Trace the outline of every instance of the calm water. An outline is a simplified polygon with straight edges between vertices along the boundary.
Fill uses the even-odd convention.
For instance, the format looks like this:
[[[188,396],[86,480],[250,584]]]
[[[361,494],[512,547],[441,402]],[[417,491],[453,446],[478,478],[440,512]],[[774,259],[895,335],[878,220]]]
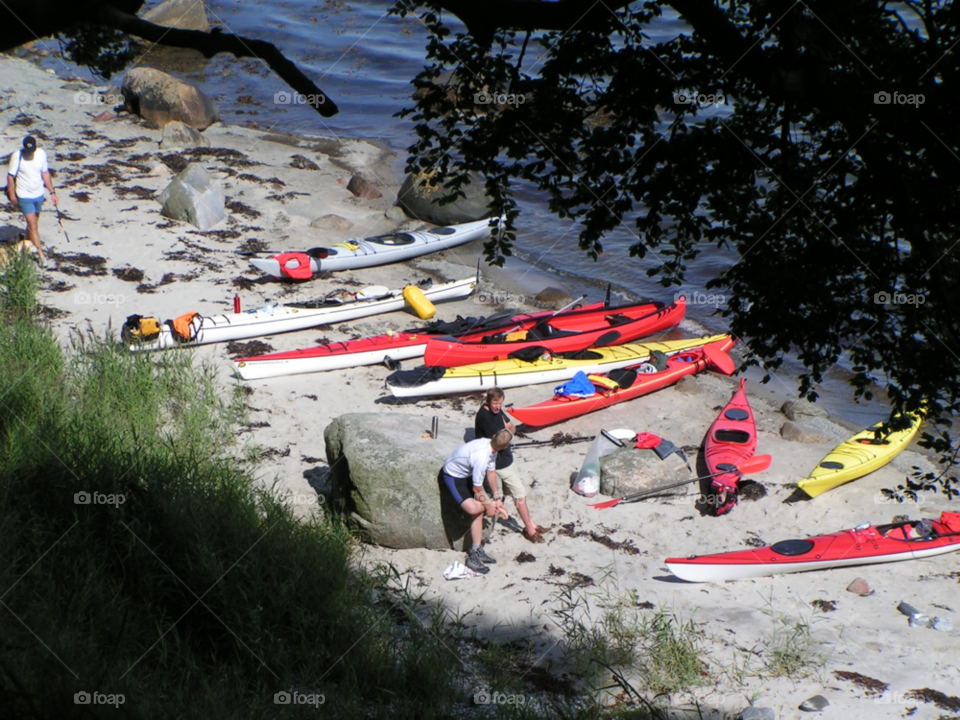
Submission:
[[[398,170],[402,167],[403,151],[413,141],[412,122],[392,117],[410,102],[411,80],[423,66],[426,30],[417,18],[399,19],[386,14],[388,3],[369,0],[273,2],[207,0],[209,20],[229,32],[272,41],[338,103],[341,113],[330,119],[322,118],[305,106],[275,105],[273,95],[287,88],[259,61],[234,59],[222,55],[182,72],[219,102],[225,123],[243,124],[253,121],[262,129],[350,137],[381,138],[399,151]],[[519,257],[544,269],[561,267],[576,275],[598,281],[611,281],[641,296],[660,298],[678,291],[676,287],[668,292],[645,276],[645,269],[658,262],[652,256],[642,262],[628,257],[627,248],[637,240],[629,228],[623,226],[604,240],[605,252],[597,263],[584,256],[577,246],[578,227],[549,215],[542,196],[521,188],[522,214],[518,229]],[[884,407],[874,404],[856,406],[841,378],[842,364],[822,389],[820,402],[830,411],[860,424],[873,422],[884,414]],[[705,249],[689,272],[683,292],[705,294],[703,283],[734,262],[736,255],[710,247]],[[727,330],[723,320],[713,314],[716,304],[690,305],[687,316],[715,332]],[[649,29],[653,41],[670,40],[685,29],[675,15],[667,15]],[[797,364],[787,364],[767,389],[786,397],[794,395]],[[523,64],[527,70],[536,64],[533,43]],[[523,264],[511,270],[518,278],[526,273]],[[759,379],[763,373],[749,373],[749,379]]]

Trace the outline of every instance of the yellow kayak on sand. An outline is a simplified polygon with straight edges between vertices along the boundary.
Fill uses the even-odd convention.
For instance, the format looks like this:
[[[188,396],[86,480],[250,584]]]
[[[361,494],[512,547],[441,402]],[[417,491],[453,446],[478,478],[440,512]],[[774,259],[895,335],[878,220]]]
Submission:
[[[879,423],[857,434],[837,447],[824,457],[815,469],[805,478],[798,483],[798,488],[812,498],[841,485],[850,482],[882,468],[903,451],[916,435],[922,423],[922,415],[910,415],[912,421],[911,426],[904,430],[893,432],[881,440],[876,440],[875,431],[880,427]]]

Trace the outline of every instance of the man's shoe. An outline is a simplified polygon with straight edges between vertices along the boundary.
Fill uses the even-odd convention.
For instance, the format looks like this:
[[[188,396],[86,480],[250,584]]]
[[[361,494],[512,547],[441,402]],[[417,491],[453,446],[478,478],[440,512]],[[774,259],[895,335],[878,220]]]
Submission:
[[[464,563],[467,568],[479,574],[487,574],[490,570],[481,560],[472,553],[468,553],[465,563]]]
[[[475,549],[470,552],[471,556],[475,557],[487,565],[492,564],[496,564],[496,560],[487,555],[482,545]]]

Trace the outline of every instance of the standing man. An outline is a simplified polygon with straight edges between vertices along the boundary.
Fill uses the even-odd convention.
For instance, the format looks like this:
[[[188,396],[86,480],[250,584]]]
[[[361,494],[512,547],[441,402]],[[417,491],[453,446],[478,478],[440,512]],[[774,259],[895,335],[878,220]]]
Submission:
[[[472,570],[481,574],[489,572],[488,564],[495,564],[495,560],[487,555],[482,546],[483,516],[494,517],[499,515],[505,518],[507,514],[497,489],[497,476],[495,468],[495,459],[498,453],[509,445],[511,438],[508,432],[494,434],[492,439],[480,438],[460,446],[447,459],[443,468],[443,480],[454,499],[471,518],[470,530],[472,543],[465,565]]]
[[[542,535],[543,529],[533,523],[526,503],[526,491],[514,464],[511,450],[507,447],[496,455],[496,472],[502,482],[505,494],[509,493],[513,498],[520,516],[524,524],[523,536],[530,541],[536,543],[546,542]],[[480,408],[475,419],[475,433],[478,438],[491,438],[500,432],[506,430],[512,438],[516,431],[513,423],[502,409],[505,395],[502,389],[495,387],[487,392],[484,405]]]
[[[32,136],[24,137],[22,150],[12,153],[8,170],[7,194],[11,203],[19,206],[25,217],[27,226],[27,239],[31,241],[37,249],[41,264],[45,264],[46,260],[41,244],[38,226],[40,210],[44,200],[44,185],[49,192],[54,206],[58,206],[58,199],[52,184],[45,151],[37,148],[37,140]]]

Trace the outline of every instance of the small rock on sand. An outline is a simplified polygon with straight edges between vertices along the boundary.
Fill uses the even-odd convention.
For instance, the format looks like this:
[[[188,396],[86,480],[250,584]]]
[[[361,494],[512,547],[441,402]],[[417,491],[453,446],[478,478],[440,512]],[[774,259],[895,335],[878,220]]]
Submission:
[[[175,150],[209,146],[209,141],[195,129],[179,121],[172,121],[165,125],[162,132],[162,138],[159,146],[161,150]]]
[[[296,169],[308,170],[313,171],[318,171],[320,168],[316,163],[302,155],[299,154],[291,156],[290,166]]]
[[[573,299],[562,289],[553,287],[547,287],[537,294],[535,299],[538,304],[543,307],[553,307],[558,310]]]
[[[816,695],[804,701],[800,704],[799,709],[806,712],[816,712],[821,710],[830,705],[828,700],[822,695]]]
[[[317,229],[325,229],[345,232],[350,230],[353,226],[353,223],[335,214],[327,214],[311,222],[310,226]]]
[[[773,709],[764,707],[755,707],[751,706],[744,709],[740,714],[740,720],[776,720],[776,714]]]
[[[798,421],[805,416],[809,417],[828,418],[828,413],[820,407],[804,400],[786,401],[781,408],[781,412],[788,418],[794,421]]]
[[[862,596],[870,595],[873,591],[865,580],[861,578],[857,578],[850,583],[846,589],[848,592]]]
[[[112,120],[116,118],[116,115],[112,111],[108,110],[104,110],[94,118],[94,122],[103,122]]]
[[[406,216],[402,208],[398,206],[391,206],[384,214],[386,218],[398,222],[404,220]]]
[[[163,206],[161,212],[165,217],[190,223],[203,232],[210,229],[225,218],[225,199],[222,187],[201,165],[192,163],[174,179],[157,199]]]
[[[780,427],[780,435],[786,440],[806,444],[813,444],[831,442],[832,438],[809,427],[792,421],[787,421]]]
[[[357,197],[364,199],[378,199],[382,197],[382,193],[370,182],[358,175],[354,175],[346,186],[348,190]]]

